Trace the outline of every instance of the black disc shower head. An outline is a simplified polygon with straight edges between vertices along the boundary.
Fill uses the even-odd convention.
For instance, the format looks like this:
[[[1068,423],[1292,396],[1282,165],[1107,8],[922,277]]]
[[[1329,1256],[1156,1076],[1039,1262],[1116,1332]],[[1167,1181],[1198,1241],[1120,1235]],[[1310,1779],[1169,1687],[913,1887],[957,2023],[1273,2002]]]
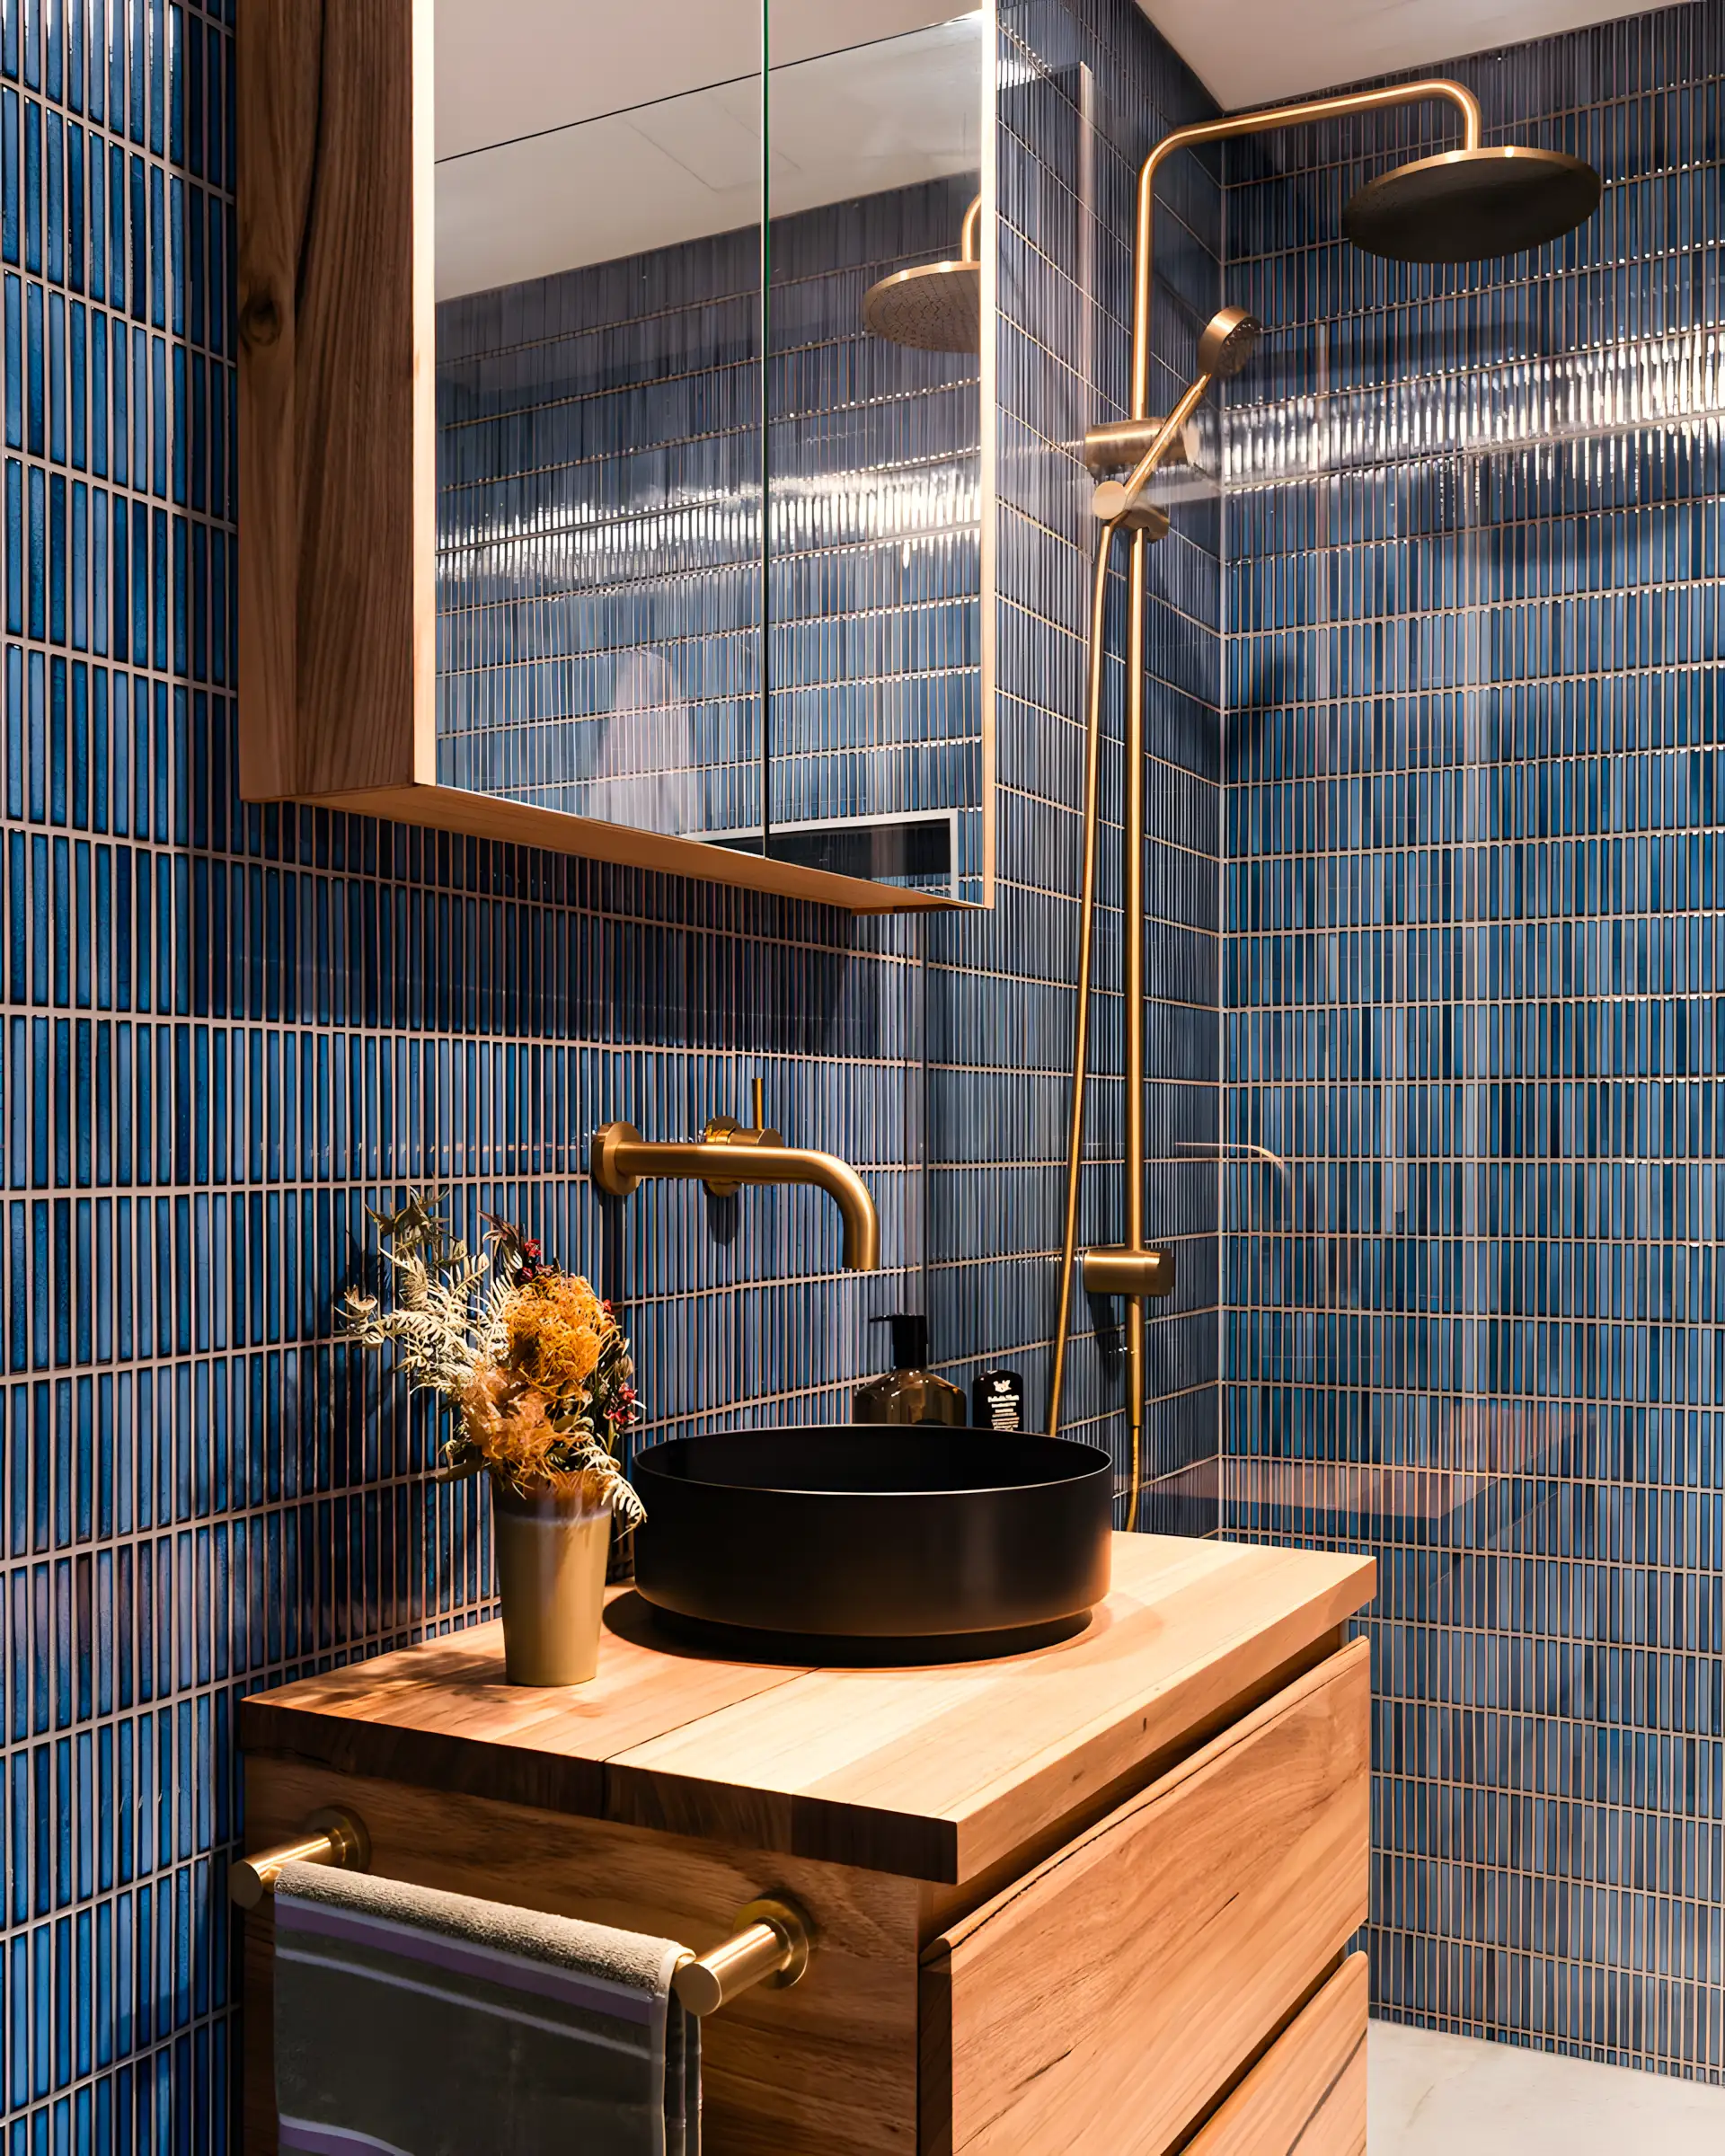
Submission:
[[[1397,261],[1423,263],[1457,262],[1508,256],[1543,244],[1581,224],[1597,207],[1603,188],[1599,174],[1580,158],[1543,148],[1515,146],[1460,149],[1406,163],[1366,183],[1349,201],[1342,217],[1345,236],[1365,252]]]

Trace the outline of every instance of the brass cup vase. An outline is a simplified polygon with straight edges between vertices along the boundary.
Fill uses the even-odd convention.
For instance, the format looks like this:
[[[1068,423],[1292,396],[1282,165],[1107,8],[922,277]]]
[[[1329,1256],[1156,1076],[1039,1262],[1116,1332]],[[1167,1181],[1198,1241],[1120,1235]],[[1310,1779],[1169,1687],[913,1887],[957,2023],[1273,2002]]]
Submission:
[[[495,1475],[491,1478],[495,1553],[505,1639],[506,1678],[512,1684],[558,1687],[586,1683],[597,1674],[612,1515],[584,1493],[581,1478],[535,1486],[525,1494]]]

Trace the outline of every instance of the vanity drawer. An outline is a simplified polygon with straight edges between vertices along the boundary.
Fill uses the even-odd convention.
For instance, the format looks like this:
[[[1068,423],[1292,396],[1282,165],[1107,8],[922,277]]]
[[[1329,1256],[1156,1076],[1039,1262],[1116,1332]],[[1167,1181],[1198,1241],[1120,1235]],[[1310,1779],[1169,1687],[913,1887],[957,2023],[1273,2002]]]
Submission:
[[[1287,2015],[1366,1918],[1368,1884],[1369,1649],[1353,1641],[930,1944],[922,1959],[920,2102],[923,2156],[1156,2156],[1172,2146]]]
[[[1280,2037],[1186,2149],[1183,2156],[1365,2156],[1367,2146],[1367,2045],[1369,1984],[1366,1955],[1355,1953]]]

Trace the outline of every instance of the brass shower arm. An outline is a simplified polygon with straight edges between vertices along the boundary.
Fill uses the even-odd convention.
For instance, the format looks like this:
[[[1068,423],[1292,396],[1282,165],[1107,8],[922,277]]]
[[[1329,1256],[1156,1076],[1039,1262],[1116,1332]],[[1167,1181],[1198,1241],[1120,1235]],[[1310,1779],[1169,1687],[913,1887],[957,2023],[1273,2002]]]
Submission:
[[[1479,102],[1462,84],[1445,78],[1427,78],[1416,82],[1328,96],[1222,117],[1174,130],[1154,146],[1141,168],[1137,198],[1130,418],[1141,420],[1149,415],[1150,337],[1154,284],[1153,243],[1154,181],[1162,163],[1175,152],[1215,142],[1380,110],[1400,108],[1433,101],[1449,103],[1462,115],[1464,150],[1479,148],[1482,122]]]
[[[960,243],[960,260],[968,264],[979,261],[980,231],[983,200],[979,193],[972,201],[967,210],[961,225]]]

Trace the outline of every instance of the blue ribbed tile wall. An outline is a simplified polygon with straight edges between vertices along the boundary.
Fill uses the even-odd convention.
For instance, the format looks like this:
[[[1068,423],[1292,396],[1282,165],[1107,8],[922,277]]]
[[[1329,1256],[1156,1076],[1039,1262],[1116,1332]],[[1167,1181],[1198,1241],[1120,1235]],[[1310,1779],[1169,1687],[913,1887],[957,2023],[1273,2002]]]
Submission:
[[[759,235],[746,230],[447,301],[438,307],[438,774],[442,782],[676,834],[758,830],[761,819]]]
[[[767,464],[771,501],[770,814],[774,826],[854,815],[878,817],[970,808],[981,796],[981,425],[978,361],[974,355],[911,350],[860,331],[867,287],[889,270],[957,255],[960,227],[978,181],[974,175],[876,195],[772,223]],[[980,817],[960,817],[957,892],[974,900],[980,893]]]
[[[1687,368],[1690,332],[1715,332],[1725,10],[1713,0],[1455,64],[1484,105],[1489,135],[1579,150],[1605,172],[1605,207],[1584,231],[1527,259],[1448,272],[1384,267],[1335,239],[1348,190],[1393,157],[1440,146],[1435,114],[1254,145],[1228,164],[1229,292],[1280,330],[1242,387],[1259,461],[1229,501],[1225,1082],[1227,1137],[1279,1156],[1230,1166],[1225,1196],[1224,1530],[1376,1549],[1374,1988],[1389,2016],[1714,2080],[1725,2077],[1725,1424],[1721,1423],[1719,718],[1721,442],[1716,415],[1649,424],[1622,387]],[[1401,445],[1454,438],[1450,415],[1511,365],[1524,384],[1492,445],[1427,458]],[[1350,429],[1322,431],[1328,399],[1348,400]]]

